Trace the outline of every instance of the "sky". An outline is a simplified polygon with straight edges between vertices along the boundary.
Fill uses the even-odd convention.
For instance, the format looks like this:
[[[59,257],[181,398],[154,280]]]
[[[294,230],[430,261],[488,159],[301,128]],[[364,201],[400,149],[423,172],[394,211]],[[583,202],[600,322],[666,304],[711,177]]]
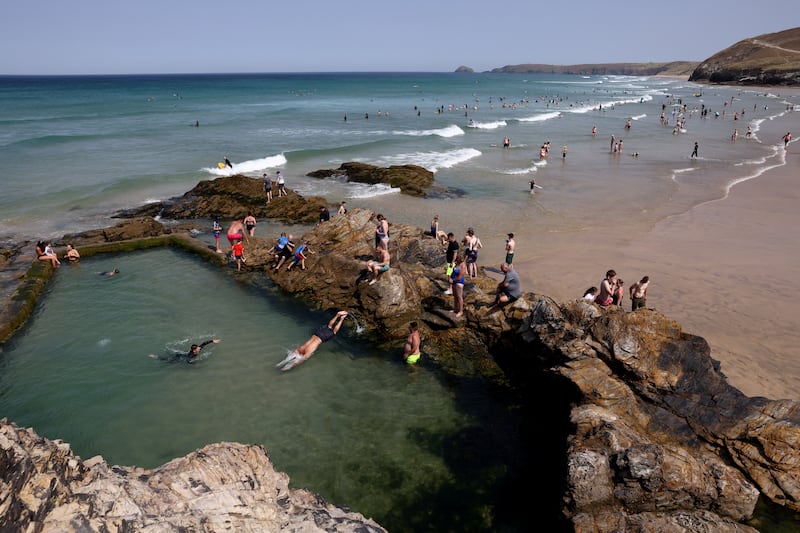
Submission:
[[[478,1],[474,0],[225,0],[0,0],[0,75],[294,72],[450,72],[463,65],[480,72],[508,65],[535,63],[567,65],[585,63],[701,61],[743,39],[800,26],[800,9],[792,8],[793,0],[767,0],[739,2],[728,0],[645,0],[537,2],[533,0]]]

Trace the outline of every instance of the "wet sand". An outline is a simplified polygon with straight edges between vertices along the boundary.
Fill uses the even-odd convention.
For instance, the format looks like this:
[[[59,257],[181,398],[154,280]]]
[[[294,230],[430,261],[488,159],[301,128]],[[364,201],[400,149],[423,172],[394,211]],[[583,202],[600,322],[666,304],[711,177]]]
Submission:
[[[625,309],[631,309],[626,288],[646,274],[651,278],[647,305],[678,321],[686,332],[704,337],[712,347],[712,357],[721,362],[721,368],[731,384],[749,396],[763,396],[775,399],[800,399],[800,360],[796,357],[800,343],[800,319],[793,283],[800,278],[800,187],[800,143],[789,144],[785,164],[732,187],[727,197],[698,206],[685,213],[663,220],[648,230],[620,228],[613,234],[599,235],[595,233],[541,236],[529,242],[519,242],[515,265],[521,276],[524,289],[546,294],[560,301],[580,297],[586,287],[599,284],[607,269],[613,268],[626,283]],[[775,124],[764,124],[760,137],[774,143],[788,131],[800,132],[800,113],[796,112]]]

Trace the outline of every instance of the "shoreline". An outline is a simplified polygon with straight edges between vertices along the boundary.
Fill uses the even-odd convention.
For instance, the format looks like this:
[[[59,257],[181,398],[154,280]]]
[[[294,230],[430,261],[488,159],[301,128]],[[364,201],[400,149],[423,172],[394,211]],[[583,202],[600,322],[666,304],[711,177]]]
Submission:
[[[793,356],[800,341],[800,331],[794,318],[796,309],[795,296],[787,291],[800,276],[800,239],[793,230],[800,222],[796,177],[800,154],[800,144],[790,143],[783,164],[752,178],[733,185],[724,197],[698,205],[682,214],[669,217],[642,231],[620,228],[622,236],[600,235],[595,232],[560,236],[540,242],[518,242],[517,266],[525,290],[545,294],[560,302],[580,298],[583,288],[598,284],[607,269],[614,268],[627,287],[623,306],[630,311],[627,288],[646,274],[651,278],[647,304],[678,322],[686,332],[706,338],[728,381],[748,396],[762,396],[774,399],[797,399],[800,388],[800,362]],[[792,112],[775,124],[766,124],[761,135],[766,139],[779,138],[788,131],[800,131],[800,113]]]

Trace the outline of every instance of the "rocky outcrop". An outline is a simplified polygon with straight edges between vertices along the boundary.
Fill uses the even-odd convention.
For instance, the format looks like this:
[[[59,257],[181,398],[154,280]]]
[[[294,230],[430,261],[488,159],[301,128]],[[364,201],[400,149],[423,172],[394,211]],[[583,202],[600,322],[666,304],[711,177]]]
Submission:
[[[208,219],[242,219],[251,213],[257,218],[270,218],[290,223],[314,223],[319,219],[319,207],[329,205],[323,197],[304,197],[287,188],[287,196],[277,197],[277,185],[275,185],[273,200],[267,205],[262,180],[241,175],[234,175],[200,182],[191,190],[181,196],[161,202],[156,202],[117,213],[117,218],[159,217],[166,219],[182,220],[203,218]]]
[[[289,476],[275,471],[265,450],[259,446],[225,443],[211,444],[153,470],[130,467],[110,466],[99,455],[84,461],[72,453],[68,444],[43,438],[2,418],[0,425],[0,530],[27,532],[133,532],[229,531],[246,532],[281,531],[378,533],[386,530],[361,515],[326,503],[317,495],[306,490],[288,489]]]
[[[474,71],[471,67],[465,66],[462,65],[457,68],[456,68],[455,72],[458,73],[473,73]]]
[[[388,167],[380,167],[358,162],[343,163],[338,169],[324,169],[311,172],[308,176],[318,178],[334,178],[347,181],[369,184],[386,184],[394,188],[399,188],[402,193],[414,196],[426,196],[427,191],[431,188],[434,182],[434,177],[433,173],[422,167],[415,165],[395,165]]]
[[[699,64],[689,77],[689,81],[705,81],[713,83],[743,85],[774,85],[795,86],[800,85],[800,27],[764,35],[743,40],[715,54]]]

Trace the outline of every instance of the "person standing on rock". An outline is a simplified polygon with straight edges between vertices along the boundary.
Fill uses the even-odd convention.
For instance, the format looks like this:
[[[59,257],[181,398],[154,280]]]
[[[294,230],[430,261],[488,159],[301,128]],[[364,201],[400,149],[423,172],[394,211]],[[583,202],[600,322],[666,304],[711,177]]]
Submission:
[[[247,234],[244,226],[243,221],[237,219],[232,222],[227,230],[226,236],[232,249],[233,246],[237,240],[241,240],[247,238]]]
[[[630,286],[629,290],[631,301],[631,310],[635,311],[640,308],[644,308],[646,304],[647,291],[649,284],[649,276],[645,276],[636,283]]]
[[[283,176],[279,170],[275,173],[277,174],[277,178],[278,192],[279,197],[286,196],[288,196],[288,193],[286,192],[285,185],[285,181]]]
[[[446,274],[449,278],[455,267],[455,263],[459,250],[459,245],[453,233],[449,232],[447,235],[446,264]],[[449,287],[445,292],[445,294],[452,294],[452,287]]]
[[[616,286],[616,272],[612,269],[607,271],[605,279],[602,280],[600,284],[600,291],[595,300],[596,303],[602,307],[608,307],[613,301],[613,297]]]
[[[463,315],[464,303],[463,293],[465,280],[465,274],[467,269],[465,261],[463,257],[455,259],[456,266],[454,267],[450,276],[450,286],[454,301],[452,313],[455,313],[455,317],[459,318]]]
[[[253,213],[248,213],[248,215],[243,221],[249,236],[254,236],[254,233],[256,225],[256,218],[251,214]]]
[[[212,230],[215,241],[215,249],[216,253],[223,253],[220,247],[220,239],[221,235],[222,227],[217,219],[214,219],[212,226]]]
[[[273,194],[272,193],[272,183],[271,179],[265,171],[262,176],[263,178],[263,186],[265,191],[266,199],[266,203],[268,204],[271,202]]]

